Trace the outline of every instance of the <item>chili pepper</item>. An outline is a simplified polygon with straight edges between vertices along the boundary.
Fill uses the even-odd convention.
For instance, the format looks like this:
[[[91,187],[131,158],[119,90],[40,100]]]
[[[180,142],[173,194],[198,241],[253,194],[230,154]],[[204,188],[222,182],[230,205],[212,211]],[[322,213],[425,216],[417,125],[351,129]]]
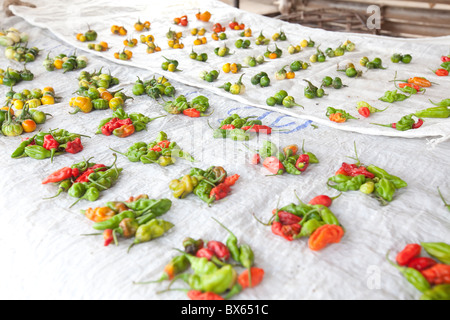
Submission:
[[[445,243],[439,242],[441,243],[421,243],[421,244],[427,253],[433,257],[446,264],[450,264],[450,245]]]
[[[450,117],[450,108],[449,108],[445,106],[437,106],[439,107],[428,108],[423,110],[417,111],[414,115],[419,118],[446,118]]]
[[[72,141],[68,141],[65,145],[66,146],[62,145],[59,147],[65,147],[65,151],[70,153],[75,154],[82,151],[83,150],[83,146],[80,138],[76,138],[76,139]]]
[[[400,178],[396,176],[392,175],[388,173],[384,170],[380,168],[373,165],[369,165],[366,170],[371,173],[376,177],[380,179],[387,179],[393,183],[396,189],[400,189],[406,187],[407,187],[407,183]]]
[[[397,86],[401,89],[403,89],[407,87],[413,89],[417,91],[415,92],[420,92],[426,90],[419,86],[411,83],[401,83]],[[411,93],[412,91],[409,92],[405,91],[403,92]]]
[[[240,253],[239,260],[241,264],[244,268],[247,268],[248,274],[248,285],[249,287],[253,287],[252,274],[251,269],[254,263],[254,253],[250,246],[246,244],[242,244],[239,249],[240,249]]]
[[[327,183],[328,186],[337,190],[343,192],[352,190],[353,191],[359,190],[362,185],[366,182],[366,177],[363,175],[358,175],[354,177],[350,177],[342,175],[338,175],[330,178],[329,179]],[[337,183],[339,183],[335,185],[330,185],[329,182],[331,181]],[[345,179],[346,177],[346,181],[342,182],[337,182]]]
[[[416,115],[412,114],[411,114],[401,118],[397,123],[393,123],[385,125],[381,124],[371,123],[374,125],[389,127],[396,129],[400,131],[404,131],[414,129],[420,128],[423,124],[424,123],[422,119],[419,119],[417,123],[411,118]]]
[[[211,250],[207,248],[202,248],[197,251],[195,256],[198,258],[206,258],[209,262],[214,256],[214,252]]]
[[[278,214],[279,221],[280,221],[282,225],[290,225],[299,223],[302,219],[302,218],[294,214],[287,211],[280,210],[274,209],[272,213],[275,215]]]
[[[218,272],[218,268],[214,262],[210,261],[205,257],[198,257],[188,254],[184,254],[185,256],[188,260],[192,269],[196,275],[201,275],[214,274],[217,270]]]
[[[194,108],[189,108],[191,109],[185,109],[183,112],[184,115],[191,117],[200,117],[201,115],[200,111],[198,111],[198,110]]]
[[[134,243],[129,247],[128,252],[132,249],[131,248],[137,244],[139,244],[150,241],[153,239],[160,237],[169,230],[175,226],[171,223],[160,219],[153,219],[146,223],[147,224],[140,225],[136,233]]]
[[[250,126],[245,126],[241,128],[242,130],[247,131],[260,133],[261,132],[268,134],[271,134],[272,132],[272,128],[268,126],[264,125],[252,125]]]
[[[191,238],[187,238],[183,240],[183,246],[185,250],[185,252],[191,255],[196,255],[197,251],[203,248],[204,243],[202,239],[196,240],[195,240]]]
[[[410,268],[417,269],[415,270],[422,271],[431,267],[437,264],[438,263],[434,260],[430,258],[426,257],[417,257],[419,258],[414,258],[409,262],[407,266]]]
[[[302,226],[300,233],[298,235],[294,236],[294,239],[297,239],[303,237],[308,237],[312,235],[317,229],[326,224],[325,222],[317,220],[318,219],[309,219],[309,220],[305,222]]]
[[[57,152],[53,153],[50,151],[41,146],[37,145],[31,145],[31,144],[26,147],[25,146],[24,153],[29,157],[39,160],[50,158],[53,156],[61,154]]]
[[[106,247],[113,242],[114,238],[113,237],[113,230],[111,229],[106,229],[108,230],[104,230],[103,234],[104,242],[104,246]]]
[[[406,266],[413,259],[419,256],[421,252],[422,247],[420,245],[416,244],[409,244],[400,252],[399,252],[396,258],[398,265],[402,266]]]
[[[207,246],[208,249],[213,252],[214,255],[223,261],[227,261],[230,257],[230,252],[226,245],[220,242],[216,241],[208,241]]]
[[[430,289],[430,284],[424,276],[418,270],[411,268],[404,267],[397,265],[388,258],[389,252],[386,255],[386,257],[387,261],[399,271],[400,271],[410,284],[411,284],[417,289],[421,292],[425,292]]]
[[[304,154],[300,155],[296,162],[295,167],[302,172],[306,171],[306,170],[308,167],[310,162],[309,161],[310,159],[308,154]]]
[[[217,294],[212,292],[204,292],[197,290],[189,290],[187,296],[192,300],[225,300],[224,298]]]
[[[34,145],[35,144],[34,139],[34,137],[32,137],[21,142],[18,148],[11,154],[11,158],[20,158],[26,156],[24,150],[25,152],[25,148],[30,145]]]
[[[450,284],[450,265],[442,264],[437,264],[433,266],[422,271],[421,270],[422,275],[426,278],[428,282],[432,285]]]
[[[254,287],[258,285],[262,282],[265,273],[263,269],[254,267],[250,267],[250,272],[252,281],[250,285],[249,280],[249,271],[248,269],[242,272],[239,276],[237,282],[241,285],[243,289],[247,288],[251,287],[250,288]]]
[[[132,211],[128,210],[120,213],[121,214],[116,215],[110,219],[106,220],[107,221],[98,222],[93,225],[93,228],[96,230],[103,231],[108,229],[112,229],[113,230],[118,228],[123,219],[133,218],[133,220],[136,216],[136,214]]]
[[[339,243],[341,239],[344,234],[344,230],[340,226],[334,225],[329,225],[327,224],[320,227],[310,236],[308,244],[310,249],[314,251],[318,251],[324,248],[329,244],[335,243]]]
[[[332,198],[326,195],[321,195],[317,196],[310,200],[309,205],[322,205],[326,207],[330,207],[333,201],[341,196],[341,194],[340,194],[337,196]]]
[[[341,122],[341,119],[346,119],[344,120],[351,119],[357,119],[355,120],[359,119],[352,116],[344,110],[340,109],[337,109],[330,107],[327,108],[326,116],[328,117],[333,121],[330,117],[331,117],[334,115],[338,115],[336,119],[332,118],[335,120],[338,120],[335,122]]]
[[[188,275],[190,274],[183,274],[178,277],[187,282],[192,289],[197,290],[204,292],[212,292],[217,294],[221,294],[232,287],[233,287],[236,281],[236,273],[231,265],[226,265],[221,268],[213,273],[209,274],[200,275],[196,274]]]
[[[435,103],[430,100],[429,101],[433,104],[440,107],[450,107],[450,99],[445,99],[437,103]]]
[[[432,83],[428,80],[426,78],[420,77],[412,77],[414,78],[409,78],[407,82],[410,83],[417,85],[421,87],[431,87]]]
[[[214,218],[213,218],[217,223],[227,231],[228,231],[229,235],[226,242],[226,245],[229,251],[230,255],[236,262],[240,262],[240,250],[238,244],[238,240],[236,236],[226,227],[224,225]]]
[[[277,212],[275,220],[273,221],[271,226],[272,232],[276,235],[282,236],[284,238],[289,241],[292,241],[294,236],[301,232],[301,226],[298,224],[284,225],[280,222],[280,218]]]
[[[51,134],[44,136],[44,140],[43,147],[48,150],[50,150],[53,155],[58,148],[59,146],[59,144],[54,138]]]
[[[447,76],[449,75],[449,71],[446,69],[438,69],[433,72],[438,76]]]
[[[45,179],[43,180],[42,184],[44,184],[60,182],[64,180],[72,178],[73,174],[72,173],[72,168],[66,167],[65,167],[58,170],[50,175]]]
[[[439,286],[435,286],[428,290],[424,292],[424,293],[420,299],[421,300],[437,300],[446,301],[450,300],[450,285],[437,285]]]
[[[57,197],[63,192],[67,192],[70,188],[72,185],[72,181],[71,179],[67,179],[60,182],[57,193],[53,196],[48,198],[44,198],[44,200],[51,199]]]
[[[265,158],[263,162],[263,166],[267,169],[273,174],[275,175],[279,175],[284,173],[285,169],[284,165],[281,163],[279,159],[273,156],[272,156]]]
[[[396,190],[395,185],[389,180],[384,178],[379,180],[379,182],[375,183],[375,192],[378,196],[387,201],[390,202],[392,201]]]

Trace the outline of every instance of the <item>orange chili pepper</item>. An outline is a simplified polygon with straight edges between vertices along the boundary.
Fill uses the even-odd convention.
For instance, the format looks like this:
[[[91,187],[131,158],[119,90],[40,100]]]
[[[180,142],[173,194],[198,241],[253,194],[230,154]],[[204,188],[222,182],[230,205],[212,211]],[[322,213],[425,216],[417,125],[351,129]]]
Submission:
[[[113,217],[116,213],[108,207],[99,207],[94,209],[90,208],[86,210],[85,211],[85,215],[88,219],[97,223],[98,222],[102,222],[108,220]]]
[[[450,265],[441,264],[437,264],[435,265],[422,271],[422,274],[427,280],[431,285],[450,284]]]
[[[135,126],[132,124],[127,124],[129,125],[124,125],[114,130],[113,133],[116,136],[120,138],[124,138],[129,136],[133,134],[135,131]]]
[[[432,85],[430,81],[424,78],[420,77],[413,77],[408,79],[408,83],[414,84],[419,86],[422,87],[431,87],[431,85]]]
[[[336,114],[331,114],[329,117],[330,121],[337,122],[337,123],[341,123],[346,122],[347,119],[344,116],[343,118],[341,113],[334,113]]]
[[[344,234],[344,230],[340,226],[334,225],[328,225],[328,224],[320,227],[310,236],[309,241],[309,248],[314,251],[318,251],[324,248],[329,244],[335,243],[339,243],[341,239]]]
[[[252,281],[251,282],[251,286],[249,286],[249,282],[248,269],[244,271],[240,274],[238,278],[238,282],[242,287],[244,289],[250,287],[254,287],[261,283],[264,277],[264,270],[260,268],[252,267],[250,272]]]

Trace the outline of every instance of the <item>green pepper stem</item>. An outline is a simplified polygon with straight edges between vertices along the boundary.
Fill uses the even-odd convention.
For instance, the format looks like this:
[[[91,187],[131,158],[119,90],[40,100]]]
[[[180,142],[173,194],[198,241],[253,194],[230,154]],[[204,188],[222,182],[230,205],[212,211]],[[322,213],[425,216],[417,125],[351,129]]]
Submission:
[[[449,210],[450,208],[450,204],[447,203],[442,194],[439,187],[437,188],[438,190],[438,194],[439,192],[440,197],[444,204]]]

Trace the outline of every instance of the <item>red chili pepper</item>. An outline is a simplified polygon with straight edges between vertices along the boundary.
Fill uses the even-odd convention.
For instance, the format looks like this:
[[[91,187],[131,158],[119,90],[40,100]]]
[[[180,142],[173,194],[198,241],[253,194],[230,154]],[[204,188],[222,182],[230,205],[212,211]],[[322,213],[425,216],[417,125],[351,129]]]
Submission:
[[[215,197],[215,200],[219,200],[224,198],[228,195],[231,190],[230,186],[223,183],[222,183],[213,188],[210,193],[210,198]]]
[[[234,175],[226,177],[223,183],[224,184],[228,185],[229,186],[233,186],[240,177],[238,174],[234,174]]]
[[[208,249],[213,252],[215,256],[223,261],[227,261],[230,257],[230,253],[228,247],[224,244],[218,241],[208,241],[207,245],[207,249]]]
[[[302,218],[291,213],[284,211],[278,211],[278,215],[279,221],[282,225],[287,225],[298,224],[302,219]],[[271,213],[276,214],[278,210],[274,209]]]
[[[412,259],[417,257],[420,255],[422,247],[418,244],[409,244],[397,255],[396,260],[399,266],[406,266]]]
[[[224,298],[217,294],[212,292],[203,292],[196,290],[189,290],[187,294],[188,298],[192,300],[224,300]]]
[[[238,282],[241,286],[244,289],[250,287],[255,287],[256,286],[262,282],[265,273],[263,269],[254,267],[250,267],[251,281],[251,286],[250,286],[249,281],[248,269],[247,269],[240,274],[238,278]]]
[[[437,264],[438,263],[434,260],[430,258],[426,257],[417,257],[419,258],[414,258],[408,263],[408,267],[411,268],[421,271],[425,270]]]
[[[158,142],[158,145],[162,148],[168,148],[170,144],[170,141],[165,140],[163,141]]]
[[[69,167],[65,167],[63,168],[58,170],[53,173],[43,180],[42,184],[53,183],[55,183],[60,182],[64,180],[69,179],[72,177],[72,169]]]
[[[77,138],[73,141],[71,141],[67,142],[66,146],[65,151],[69,153],[75,154],[83,150],[83,146],[80,138]]]
[[[450,284],[450,265],[441,264],[437,264],[421,272],[423,276],[427,279],[428,282],[432,285]]]
[[[282,236],[284,238],[289,241],[293,241],[293,236],[297,235],[301,231],[301,227],[299,224],[285,225],[281,225],[283,224],[279,221],[274,221],[272,224],[272,232],[276,235]]]
[[[337,199],[340,195],[337,196],[332,198],[326,195],[319,195],[312,199],[308,204],[311,205],[322,205],[328,207],[330,207],[332,204],[333,200]]]
[[[303,154],[301,155],[300,155],[296,162],[295,166],[299,171],[304,172],[308,168],[310,159],[308,154]]]
[[[252,162],[250,163],[255,165],[260,163],[261,159],[260,155],[258,154],[254,154],[251,161]]]
[[[230,29],[235,30],[235,27],[240,25],[239,24],[235,19],[230,23],[229,24]]]
[[[80,170],[77,168],[72,168],[72,176],[73,178],[77,178],[80,174]]]
[[[228,125],[224,125],[219,129],[227,130],[231,130],[235,129],[235,126],[231,124],[226,124]]]
[[[421,127],[423,125],[424,121],[421,119],[419,119],[412,127],[412,129],[417,129]]]
[[[192,108],[188,108],[190,109],[185,109],[183,112],[184,115],[191,117],[200,117],[201,115],[200,111],[196,110],[198,109]]]
[[[81,183],[90,181],[89,180],[88,178],[89,176],[89,175],[95,172],[102,171],[106,171],[107,169],[107,167],[105,165],[101,164],[97,164],[83,172],[83,174],[76,179],[75,182],[81,182]]]
[[[271,134],[272,132],[272,128],[268,126],[264,125],[254,125],[252,126],[246,126],[241,128],[242,130],[247,131],[261,133]]]
[[[54,139],[52,135],[49,134],[44,136],[44,140],[43,147],[48,150],[55,149],[56,149],[59,147],[59,143]]]
[[[442,62],[450,62],[450,56],[442,56],[441,59]]]
[[[349,164],[344,162],[341,167],[336,173],[336,175],[339,174],[343,174],[348,176],[352,176],[352,177],[360,175],[364,175],[368,178],[372,179],[376,176],[375,175],[367,170],[368,169],[363,166],[359,166],[359,167],[355,164]]]
[[[371,114],[370,109],[367,107],[362,107],[358,109],[358,113],[362,116],[366,118],[370,116]]]
[[[416,89],[414,90],[420,91],[423,89],[419,86],[411,83],[401,83],[398,85],[400,88],[409,87]]]
[[[157,152],[161,152],[162,150],[162,148],[160,146],[156,145],[149,150],[151,150]]]
[[[272,174],[276,175],[281,174],[285,171],[284,165],[281,163],[279,159],[274,156],[270,157],[268,157],[264,159],[263,164],[264,167],[269,170]]]
[[[209,261],[214,256],[214,252],[211,250],[207,248],[202,248],[198,250],[196,254],[196,257],[201,258],[203,257],[208,259]]]
[[[113,230],[111,229],[107,229],[103,231],[104,245],[106,247],[110,245],[114,240],[113,235]]]
[[[439,76],[447,76],[449,75],[449,71],[445,69],[437,69],[435,72],[436,75]]]

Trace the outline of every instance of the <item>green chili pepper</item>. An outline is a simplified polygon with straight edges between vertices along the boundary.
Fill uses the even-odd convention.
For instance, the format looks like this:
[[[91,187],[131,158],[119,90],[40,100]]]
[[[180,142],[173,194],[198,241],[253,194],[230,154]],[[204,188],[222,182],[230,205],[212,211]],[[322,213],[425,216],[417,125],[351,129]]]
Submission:
[[[214,202],[215,197],[210,198],[210,195],[211,191],[213,188],[210,184],[203,180],[201,181],[200,181],[198,185],[194,188],[193,193],[197,195],[198,197],[209,205],[213,202]]]
[[[287,161],[282,161],[283,164],[287,173],[294,175],[301,175],[302,172],[295,167],[295,164],[292,163]]]
[[[366,178],[364,175],[360,175],[353,177],[349,177],[342,175],[338,175],[330,178],[329,179],[327,183],[328,186],[342,192],[353,190],[354,191],[359,190],[362,185],[366,182]],[[336,185],[330,185],[329,182],[331,181],[337,183]]]
[[[277,146],[273,143],[271,141],[265,140],[262,145],[262,147],[259,151],[260,156],[263,158],[271,157],[272,156],[276,154],[278,150]]]
[[[239,249],[240,249],[240,253],[239,260],[242,266],[248,270],[249,283],[249,287],[252,287],[251,274],[251,267],[253,266],[254,262],[254,253],[250,246],[246,244],[242,244]]]
[[[450,264],[450,245],[442,242],[438,243],[421,243],[422,246],[429,255],[437,259],[443,263],[446,264]]]
[[[383,178],[378,181],[380,182],[375,183],[375,193],[383,199],[389,202],[391,202],[395,193],[396,189],[394,184],[390,181],[390,180]]]
[[[312,207],[318,210],[320,216],[323,222],[325,222],[325,224],[333,225],[337,225],[339,226],[340,224],[338,220],[331,210],[327,207],[322,205],[313,205]]]
[[[319,228],[320,227],[326,224],[325,222],[314,219],[310,219],[302,225],[302,228],[299,234],[294,236],[293,238],[295,239],[303,237],[308,237],[313,234],[313,232]]]
[[[218,268],[212,261],[208,261],[208,259],[204,257],[200,258],[186,253],[183,255],[186,257],[189,262],[192,269],[196,275],[204,275],[211,274],[215,273],[218,269]]]
[[[445,284],[441,285],[438,285],[424,292],[424,293],[420,299],[421,300],[425,300],[446,301],[450,300],[450,284]]]
[[[378,178],[383,179],[383,178],[388,180],[393,183],[396,189],[400,189],[406,187],[407,187],[407,183],[400,178],[396,176],[392,175],[388,173],[384,170],[373,165],[369,165],[368,167],[367,165],[367,170],[372,173]]]
[[[77,182],[73,184],[72,184],[71,188],[68,191],[68,195],[75,198],[80,198],[85,194],[86,190],[86,184],[84,183]]]
[[[439,106],[437,107],[429,108],[415,112],[415,116],[419,118],[446,118],[450,117],[450,109],[446,106]]]
[[[31,144],[34,140],[35,135],[34,137],[30,138],[27,140],[22,141],[17,149],[12,153],[11,158],[20,158],[26,156],[25,152],[25,148]]]
[[[142,244],[140,243],[148,242],[156,238],[160,237],[169,230],[175,226],[171,223],[160,219],[154,219],[149,221],[149,222],[145,224],[140,226],[137,231],[135,237],[133,244],[129,247],[128,252],[132,249],[131,248],[137,244]]]
[[[226,242],[226,246],[227,246],[230,252],[231,257],[237,262],[240,262],[240,256],[241,252],[238,245],[238,240],[236,236],[226,227],[224,225],[214,218],[211,218],[214,220],[227,231],[228,231],[229,235]]]
[[[386,256],[387,261],[398,270],[400,271],[407,280],[410,283],[417,289],[421,292],[425,292],[429,290],[430,289],[430,285],[428,281],[426,279],[421,273],[421,272],[415,269],[411,268],[403,267],[399,266],[390,260],[388,257],[389,251]]]
[[[52,156],[52,152],[51,151],[46,149],[41,146],[37,145],[29,145],[24,148],[24,153],[28,156],[34,159],[40,160],[53,157]]]
[[[221,294],[232,287],[235,283],[236,273],[231,265],[225,265],[214,273],[203,275],[202,276],[195,274],[191,275],[187,275],[184,277],[187,281],[190,287],[194,290],[199,290],[205,292],[212,292],[217,294]]]

